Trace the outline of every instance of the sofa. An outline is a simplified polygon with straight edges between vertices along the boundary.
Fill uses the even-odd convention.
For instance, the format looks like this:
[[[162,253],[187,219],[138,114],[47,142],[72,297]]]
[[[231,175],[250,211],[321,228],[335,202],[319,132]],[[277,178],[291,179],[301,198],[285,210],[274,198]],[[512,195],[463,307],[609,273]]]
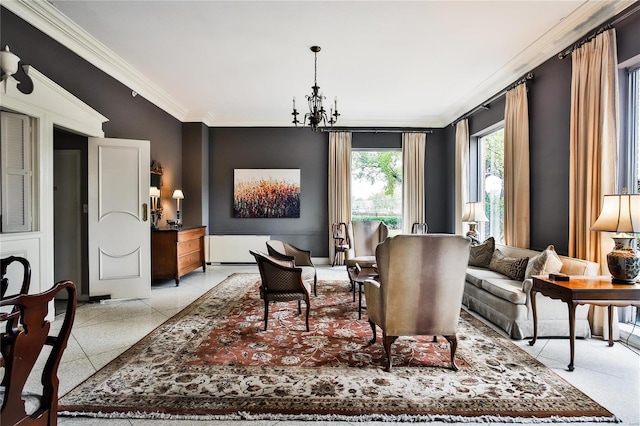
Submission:
[[[473,247],[466,273],[466,279],[463,297],[463,305],[483,317],[503,330],[513,339],[523,339],[533,336],[533,317],[530,291],[533,284],[531,276],[552,273],[593,276],[598,274],[599,265],[593,262],[557,255],[552,245],[542,252],[497,244],[490,238],[481,244]],[[538,337],[562,337],[569,336],[568,308],[565,302],[555,300],[537,293],[536,303],[538,322]],[[589,305],[579,305],[576,310],[575,337],[588,338],[591,334],[588,318]],[[500,266],[500,261],[506,259],[507,268]]]

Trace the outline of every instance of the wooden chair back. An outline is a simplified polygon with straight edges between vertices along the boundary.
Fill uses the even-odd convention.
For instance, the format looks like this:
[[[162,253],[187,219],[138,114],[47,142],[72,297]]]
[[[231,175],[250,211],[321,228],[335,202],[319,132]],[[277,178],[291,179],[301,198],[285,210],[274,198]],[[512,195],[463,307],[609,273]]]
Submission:
[[[57,374],[58,367],[67,344],[74,318],[77,298],[75,285],[71,281],[58,282],[52,289],[39,294],[21,294],[0,300],[0,307],[7,306],[15,307],[12,312],[0,313],[0,322],[6,321],[6,330],[0,334],[0,351],[5,370],[1,385],[0,397],[1,401],[0,416],[3,425],[27,424],[32,425],[57,425],[58,396],[59,380]],[[49,335],[51,324],[48,319],[49,309],[55,296],[63,290],[67,292],[66,309],[60,331],[54,336]],[[25,386],[41,353],[47,358],[40,377],[43,393],[37,394],[25,392]],[[43,350],[45,346],[51,346],[51,351]]]

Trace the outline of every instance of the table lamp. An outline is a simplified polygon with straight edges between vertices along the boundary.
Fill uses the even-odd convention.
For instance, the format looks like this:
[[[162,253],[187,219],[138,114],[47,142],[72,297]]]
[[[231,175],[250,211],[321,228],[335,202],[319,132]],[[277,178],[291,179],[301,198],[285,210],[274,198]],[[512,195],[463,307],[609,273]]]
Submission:
[[[462,221],[469,223],[469,231],[465,234],[474,242],[479,244],[478,232],[477,234],[476,226],[478,222],[484,222],[488,221],[484,211],[484,206],[482,202],[467,202],[465,208],[465,210],[462,217]]]
[[[181,215],[180,210],[180,199],[184,199],[184,195],[182,191],[183,190],[175,189],[171,198],[176,199],[177,206],[176,211],[177,214],[176,219],[176,225],[178,226],[182,225]]]
[[[601,211],[599,216],[591,228],[592,231],[615,232],[616,234],[612,237],[615,243],[613,250],[607,254],[607,264],[612,277],[612,282],[619,284],[634,284],[640,271],[640,258],[637,251],[632,247],[633,233],[640,233],[640,194],[627,194],[624,188],[622,194],[605,195]]]

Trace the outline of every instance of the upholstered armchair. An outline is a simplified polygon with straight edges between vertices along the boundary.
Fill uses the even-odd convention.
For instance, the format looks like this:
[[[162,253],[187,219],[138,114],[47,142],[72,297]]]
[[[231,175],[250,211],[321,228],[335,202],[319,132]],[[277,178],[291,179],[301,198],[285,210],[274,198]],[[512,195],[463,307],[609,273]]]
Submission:
[[[376,254],[376,246],[388,237],[388,228],[382,221],[350,221],[347,228],[348,240],[350,244],[349,250],[345,254],[345,261],[347,268],[354,267],[357,262],[362,267],[370,267],[376,263],[375,252]]]
[[[262,253],[256,252],[250,250],[258,265],[261,277],[262,283],[260,287],[260,296],[264,301],[264,330],[267,330],[268,321],[269,303],[273,302],[298,301],[298,313],[301,314],[301,301],[304,300],[306,304],[306,331],[309,331],[310,289],[310,283],[302,279],[302,268],[295,266],[293,260],[281,260]]]
[[[317,273],[316,268],[311,259],[311,252],[309,251],[298,248],[288,243],[276,240],[270,240],[266,242],[268,253],[269,255],[278,259],[293,261],[296,267],[302,268],[302,279],[306,281],[313,280],[313,287],[314,295],[317,296]]]
[[[376,325],[383,330],[383,342],[387,358],[386,370],[390,371],[392,364],[391,346],[399,336],[416,335],[442,336],[450,343],[451,367],[456,372],[455,356],[457,345],[456,332],[461,308],[470,243],[468,239],[461,236],[440,234],[400,235],[389,238],[377,247],[376,256],[378,267],[379,281],[366,281],[364,285],[368,316],[373,333],[372,343],[376,342]]]

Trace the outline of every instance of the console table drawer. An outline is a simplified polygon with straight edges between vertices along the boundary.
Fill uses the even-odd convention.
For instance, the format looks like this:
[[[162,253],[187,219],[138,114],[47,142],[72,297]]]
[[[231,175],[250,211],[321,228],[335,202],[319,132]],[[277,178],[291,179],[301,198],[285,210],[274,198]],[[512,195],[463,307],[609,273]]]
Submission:
[[[198,237],[194,239],[191,239],[187,241],[179,241],[177,244],[177,252],[178,256],[182,256],[194,252],[200,252],[201,241]]]
[[[202,265],[201,254],[198,250],[197,252],[192,252],[178,257],[178,271],[185,271],[189,272],[197,268]],[[191,269],[187,268],[191,267]]]

